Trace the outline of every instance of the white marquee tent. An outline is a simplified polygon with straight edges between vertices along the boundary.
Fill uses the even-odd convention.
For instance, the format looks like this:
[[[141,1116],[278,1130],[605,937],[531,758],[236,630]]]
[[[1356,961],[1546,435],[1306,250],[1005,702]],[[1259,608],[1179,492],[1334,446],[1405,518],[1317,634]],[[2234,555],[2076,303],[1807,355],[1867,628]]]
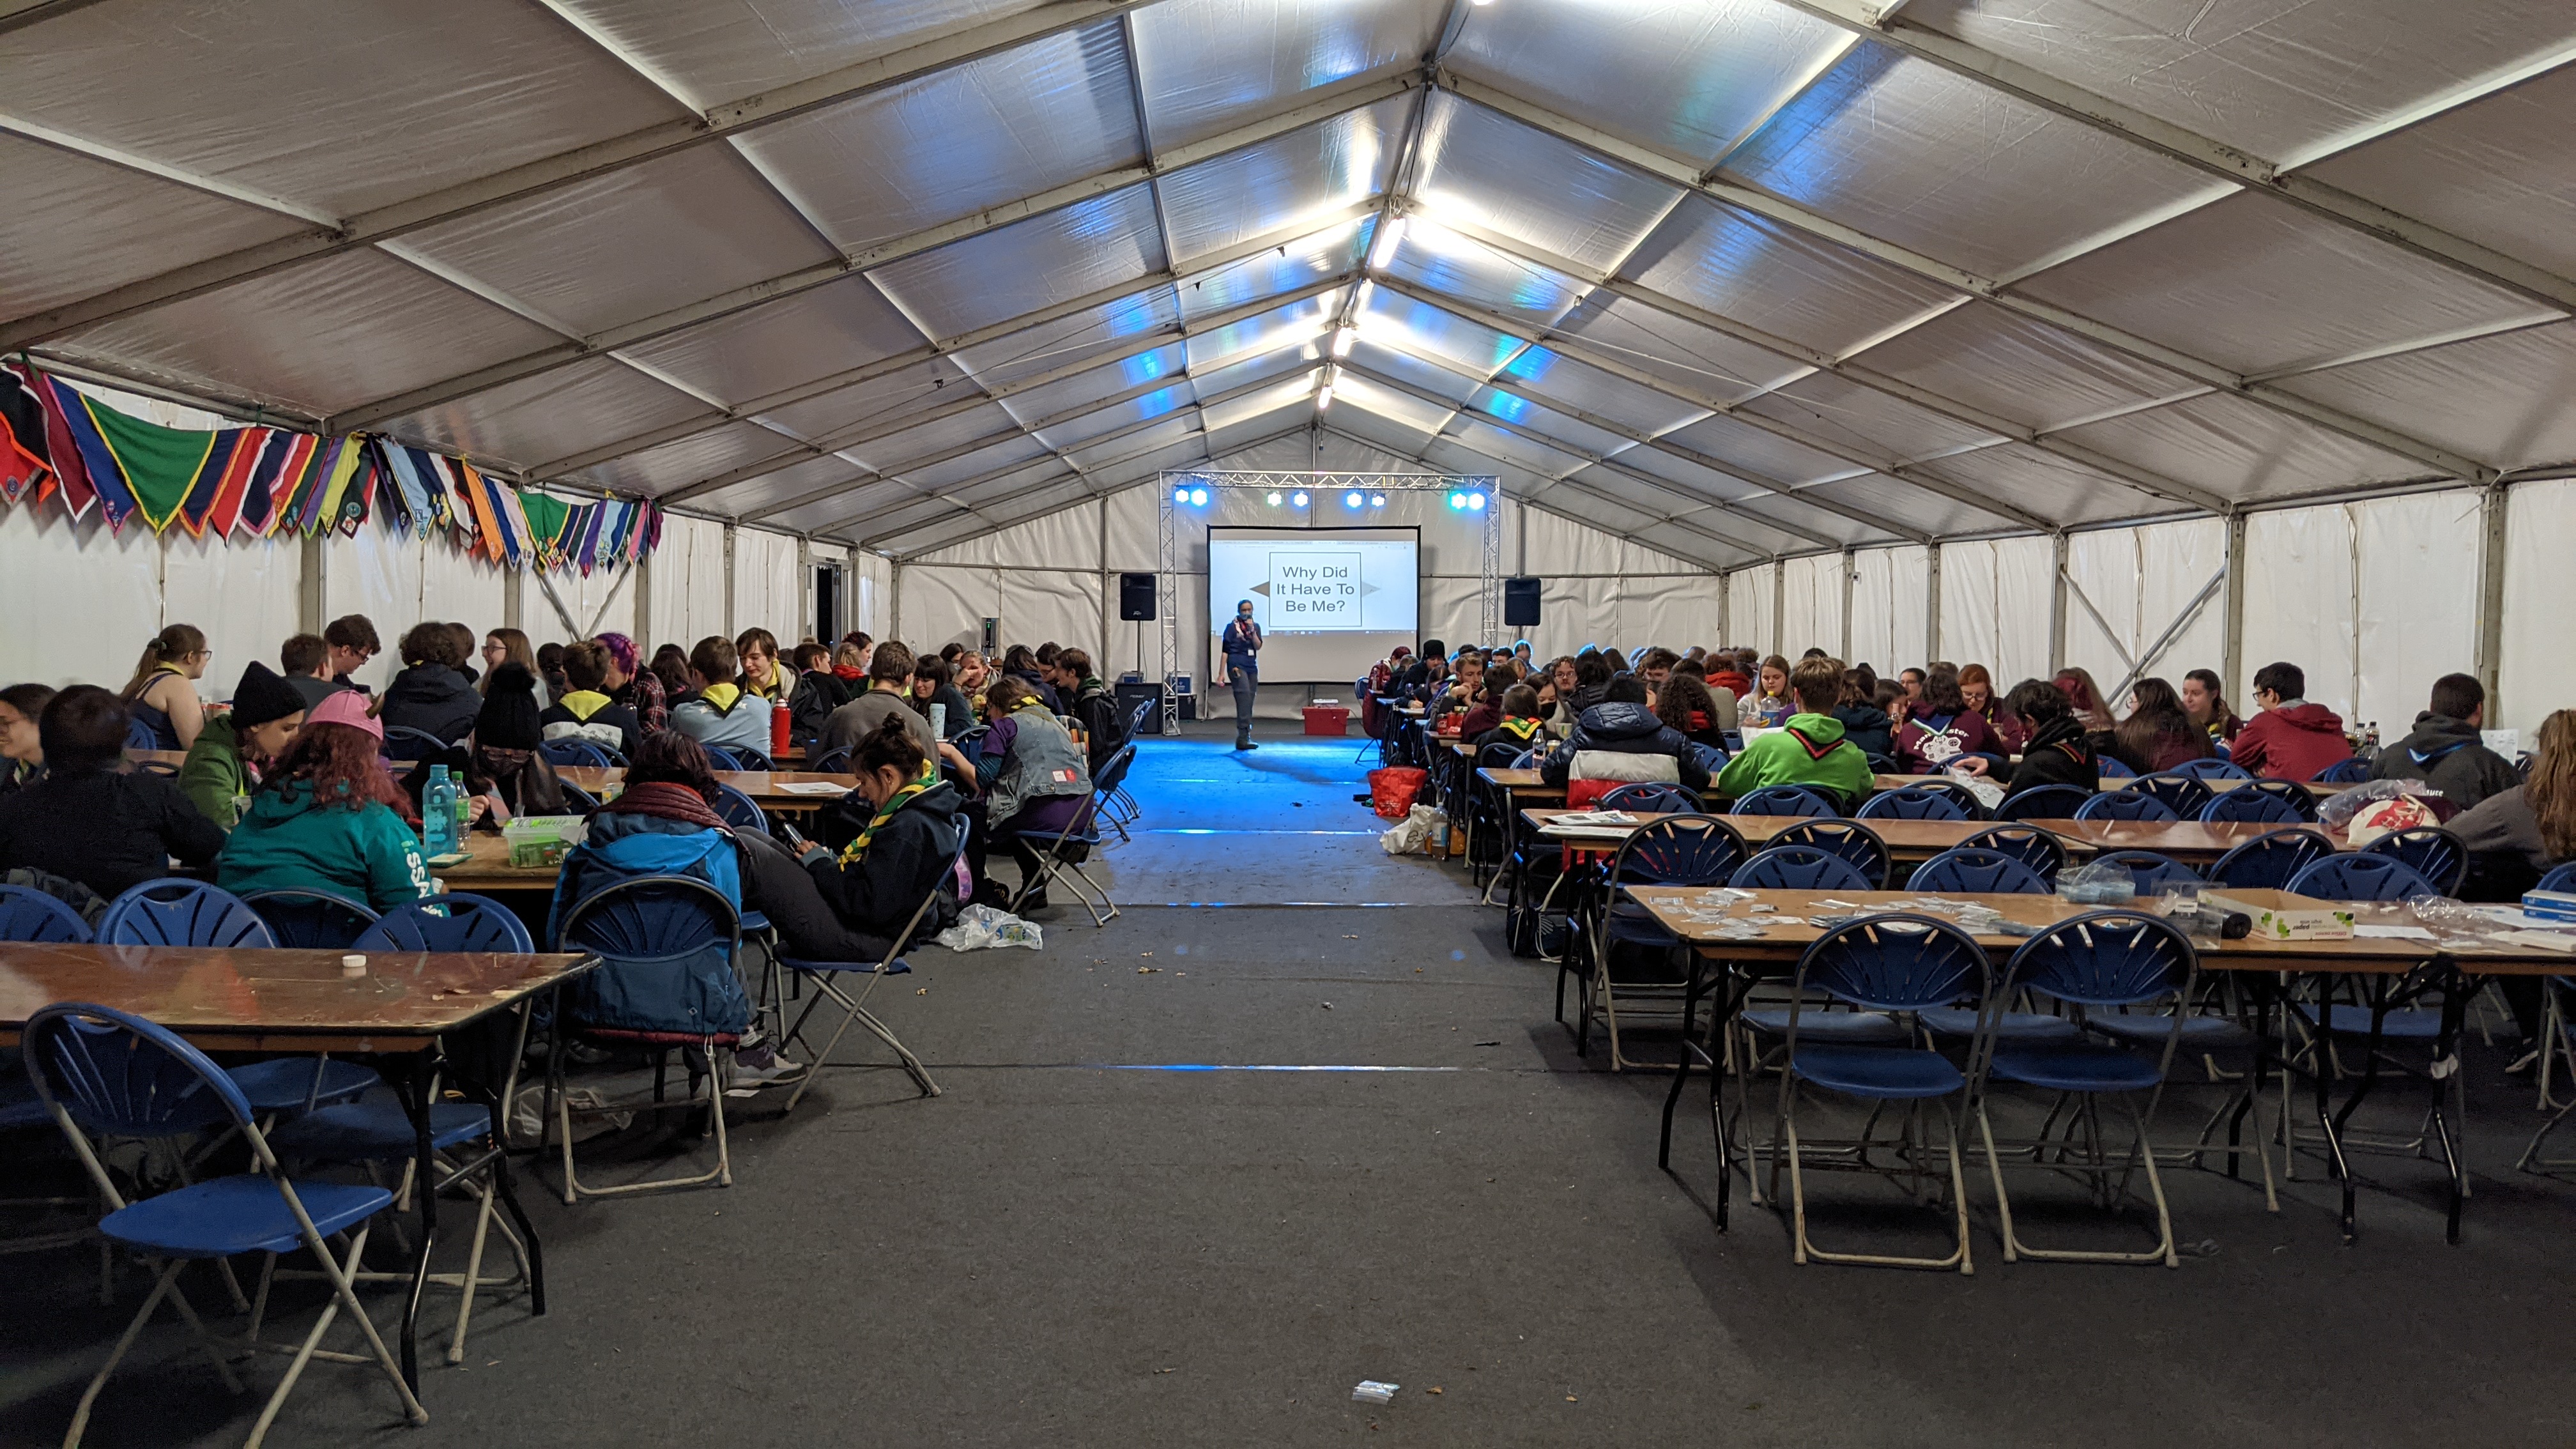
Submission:
[[[1115,616],[1116,572],[1154,567],[1160,470],[1206,466],[1498,473],[1507,569],[1549,579],[1541,646],[1660,641],[1831,647],[1884,666],[1936,656],[1987,661],[2005,681],[2071,661],[2109,678],[2224,662],[2236,692],[2270,658],[2303,662],[2316,697],[2357,719],[2406,720],[2437,672],[2476,667],[2519,728],[2576,697],[2555,628],[2576,598],[2576,11],[2561,0],[553,0],[0,0],[0,347],[173,421],[206,412],[391,437],[570,493],[650,495],[677,511],[641,579],[530,580],[388,532],[307,545],[116,534],[23,505],[0,515],[0,674],[110,677],[163,619],[203,623],[235,662],[332,613],[519,621],[545,635],[609,618],[657,641],[807,616],[808,564],[850,559],[850,624],[918,639],[957,637],[982,618],[1134,658]],[[1474,569],[1431,580],[1429,632],[1472,633]]]

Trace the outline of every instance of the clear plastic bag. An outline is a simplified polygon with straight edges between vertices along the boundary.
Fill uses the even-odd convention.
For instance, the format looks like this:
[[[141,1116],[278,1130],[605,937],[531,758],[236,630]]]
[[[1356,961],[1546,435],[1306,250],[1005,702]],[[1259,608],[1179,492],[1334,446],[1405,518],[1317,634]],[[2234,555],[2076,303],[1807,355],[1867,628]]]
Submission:
[[[989,905],[975,904],[963,908],[957,922],[933,938],[941,947],[960,952],[991,948],[1022,947],[1035,950],[1042,949],[1042,927]]]
[[[2318,803],[2319,823],[2335,833],[2342,834],[2363,810],[2376,803],[2405,796],[2440,798],[2441,792],[2427,788],[2422,781],[2409,779],[2388,779],[2369,781],[2334,795]]]
[[[2058,872],[2056,879],[2057,893],[2071,903],[2108,906],[2126,906],[2133,902],[2137,893],[2136,878],[2129,869],[2114,862],[2095,861],[2077,866],[2070,866]]]
[[[1444,818],[1439,810],[1429,805],[1414,805],[1401,822],[1381,835],[1381,846],[1389,856],[1418,853],[1426,849],[1436,825]]]

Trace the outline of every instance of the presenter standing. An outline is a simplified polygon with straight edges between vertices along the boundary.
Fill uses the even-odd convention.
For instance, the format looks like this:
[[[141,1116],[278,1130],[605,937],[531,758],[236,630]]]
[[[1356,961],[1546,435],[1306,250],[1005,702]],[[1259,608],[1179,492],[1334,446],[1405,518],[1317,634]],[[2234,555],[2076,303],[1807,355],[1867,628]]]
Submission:
[[[1237,741],[1234,748],[1239,751],[1257,749],[1250,737],[1257,683],[1257,655],[1262,645],[1262,633],[1254,618],[1254,605],[1247,599],[1239,602],[1236,616],[1222,635],[1222,655],[1236,704]]]

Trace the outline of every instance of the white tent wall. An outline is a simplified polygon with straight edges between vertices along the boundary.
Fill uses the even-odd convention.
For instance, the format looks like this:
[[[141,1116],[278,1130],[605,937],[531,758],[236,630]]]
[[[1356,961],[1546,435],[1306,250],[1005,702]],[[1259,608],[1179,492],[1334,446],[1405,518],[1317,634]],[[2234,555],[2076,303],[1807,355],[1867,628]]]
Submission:
[[[2194,668],[2224,668],[2226,525],[2219,519],[2203,519],[2140,527],[2080,532],[2069,536],[2064,664],[2085,667],[2103,690],[2117,693],[2121,681],[2133,673],[2162,677],[2179,688],[2182,674]],[[2114,710],[2126,710],[2125,696],[2110,700]],[[2167,635],[2188,611],[2190,617],[2179,632]]]
[[[1821,648],[1837,656],[1844,647],[1843,556],[1838,553],[1796,557],[1782,561],[1781,614],[1778,626],[1779,651],[1794,660],[1809,647]]]
[[[1857,551],[1851,555],[1851,603],[1847,625],[1847,664],[1867,663],[1884,675],[1931,656],[1928,642],[1930,550],[1917,546]]]
[[[732,604],[726,632],[733,637],[753,627],[767,628],[784,648],[792,648],[812,627],[805,617],[805,592],[799,566],[799,540],[792,535],[743,527],[733,533],[734,558]]]
[[[2482,527],[2478,494],[2456,490],[2253,514],[2247,520],[2243,666],[2231,697],[2250,701],[2252,673],[2274,660],[2295,663],[2306,673],[2307,697],[2334,710],[2350,724],[2377,722],[2387,739],[2402,733],[2422,708],[2434,678],[2448,672],[2469,672],[2476,658]]]
[[[2004,690],[2023,678],[2047,678],[2054,668],[2049,652],[2054,542],[2045,536],[1951,542],[1942,548],[1940,630],[1932,654],[1957,663],[1984,663]]]
[[[83,682],[121,688],[145,645],[168,623],[191,623],[205,631],[214,654],[201,690],[213,698],[228,697],[244,663],[255,656],[275,667],[278,645],[297,628],[298,544],[211,545],[176,530],[158,537],[140,524],[112,533],[95,514],[76,525],[54,508],[17,507],[0,514],[0,615],[11,623],[0,635],[0,682],[38,681],[59,687]]]
[[[1725,576],[1726,622],[1724,643],[1730,646],[1756,649],[1767,655],[1782,649],[1779,625],[1779,565],[1769,564],[1732,571]]]
[[[645,635],[638,640],[648,655],[663,643],[675,643],[686,649],[709,634],[728,633],[724,524],[710,520],[674,515],[666,519],[660,547],[649,560],[649,613]]]
[[[2504,594],[2510,605],[2503,611],[2498,698],[2490,708],[2491,726],[2520,730],[2522,747],[2531,749],[2538,726],[2553,710],[2576,708],[2576,670],[2570,670],[2569,626],[2576,617],[2576,547],[2576,480],[2558,480],[2518,485],[2506,494]]]

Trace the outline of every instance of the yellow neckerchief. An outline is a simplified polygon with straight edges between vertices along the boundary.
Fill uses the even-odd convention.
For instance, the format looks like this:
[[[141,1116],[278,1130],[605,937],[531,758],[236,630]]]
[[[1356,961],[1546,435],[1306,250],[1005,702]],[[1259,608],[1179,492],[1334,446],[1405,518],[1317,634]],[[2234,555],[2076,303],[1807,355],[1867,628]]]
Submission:
[[[1515,738],[1524,742],[1528,741],[1542,728],[1542,722],[1534,718],[1506,718],[1498,727]]]
[[[747,673],[737,683],[743,693],[775,701],[785,695],[786,687],[781,672],[773,665],[770,682],[766,687],[749,684]]]
[[[701,692],[700,699],[721,716],[729,714],[745,695],[739,686],[729,682],[719,682],[711,685]]]
[[[614,702],[606,693],[590,690],[573,690],[566,693],[558,702],[578,721],[586,722],[596,713]]]
[[[921,774],[893,793],[877,811],[868,824],[842,851],[837,863],[844,868],[858,861],[878,831],[913,798],[940,782],[935,766],[926,761]]]

